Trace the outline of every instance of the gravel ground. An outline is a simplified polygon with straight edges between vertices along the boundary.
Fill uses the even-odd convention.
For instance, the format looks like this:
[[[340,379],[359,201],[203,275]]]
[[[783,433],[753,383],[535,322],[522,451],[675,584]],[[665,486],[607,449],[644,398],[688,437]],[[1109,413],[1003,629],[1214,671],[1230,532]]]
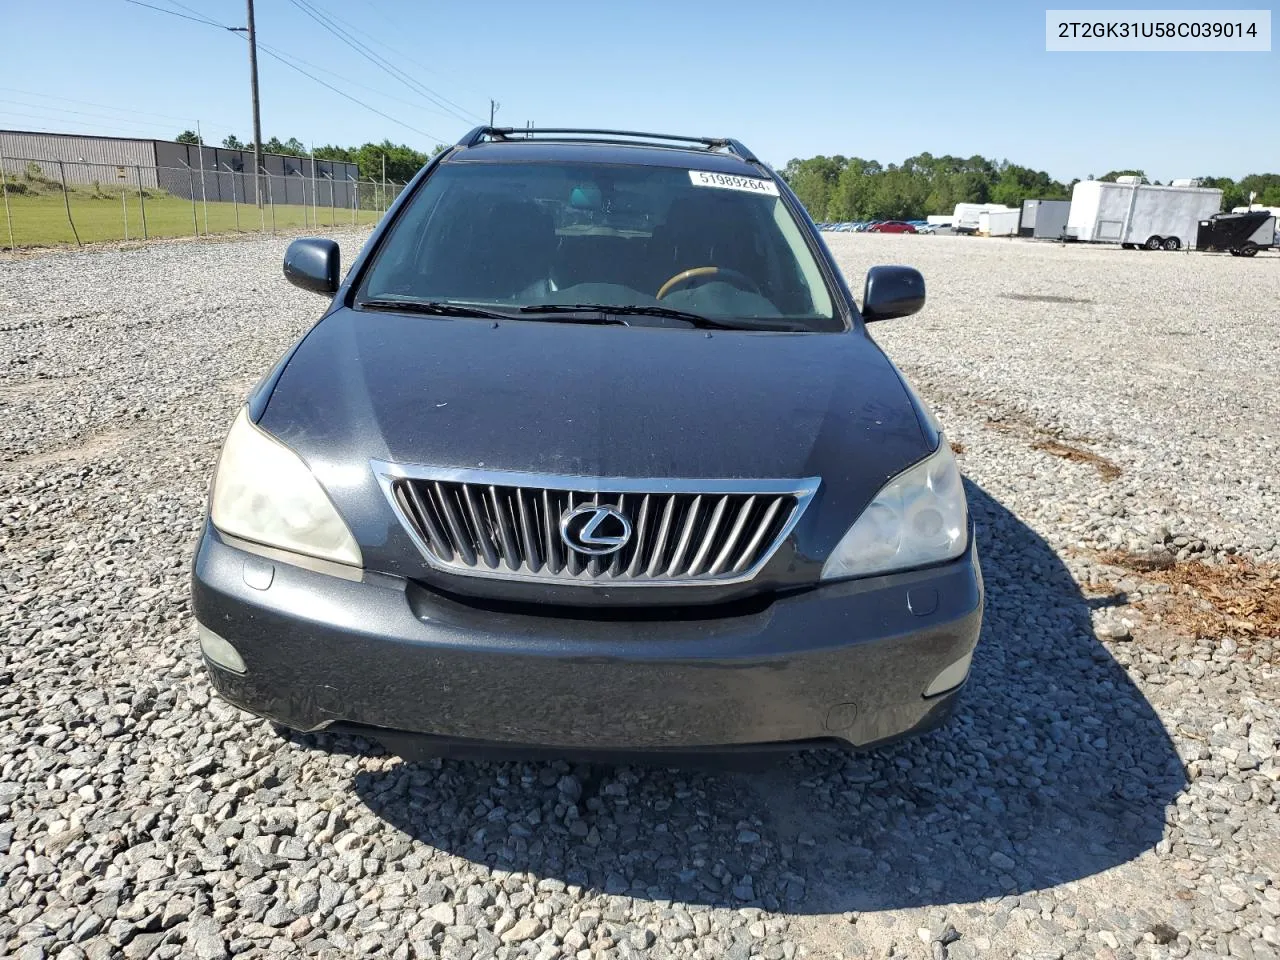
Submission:
[[[0,950],[13,958],[281,955],[428,957],[954,957],[1280,957],[1280,721],[1276,626],[1264,620],[1194,631],[1184,616],[1225,598],[1153,581],[1143,570],[1192,574],[1239,568],[1272,592],[1280,517],[1273,385],[1280,381],[1280,262],[957,238],[837,235],[828,240],[856,286],[873,262],[910,262],[926,272],[932,299],[922,315],[872,328],[944,421],[968,477],[989,593],[984,636],[958,716],[937,734],[865,755],[805,754],[753,774],[449,762],[410,766],[359,740],[289,740],[209,695],[187,608],[187,569],[212,459],[241,397],[322,305],[279,279],[283,240],[161,245],[128,251],[56,254],[0,263]]]

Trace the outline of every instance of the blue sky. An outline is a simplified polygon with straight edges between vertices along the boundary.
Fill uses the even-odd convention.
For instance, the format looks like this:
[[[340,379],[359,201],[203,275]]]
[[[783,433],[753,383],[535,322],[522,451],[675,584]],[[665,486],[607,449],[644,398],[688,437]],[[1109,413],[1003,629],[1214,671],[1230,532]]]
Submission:
[[[265,55],[260,56],[263,136],[349,144],[387,137],[421,147],[458,138],[497,99],[499,123],[607,126],[738,137],[773,164],[818,153],[854,155],[891,162],[922,151],[1009,159],[1066,179],[1136,166],[1157,179],[1202,175],[1233,176],[1280,169],[1280,67],[1276,53],[1045,53],[1043,4],[1007,3],[720,2],[511,0],[450,3],[402,0],[308,0],[365,32],[352,34],[421,83],[463,108],[463,118],[442,112],[335,38],[288,0],[256,0],[260,41],[331,72],[305,68],[421,133],[362,109]],[[246,45],[233,34],[116,0],[72,0],[63,4],[11,3],[3,18],[10,41],[0,62],[0,127],[167,137],[200,120],[208,142],[250,134]],[[241,0],[148,0],[152,4],[231,25],[244,23]]]

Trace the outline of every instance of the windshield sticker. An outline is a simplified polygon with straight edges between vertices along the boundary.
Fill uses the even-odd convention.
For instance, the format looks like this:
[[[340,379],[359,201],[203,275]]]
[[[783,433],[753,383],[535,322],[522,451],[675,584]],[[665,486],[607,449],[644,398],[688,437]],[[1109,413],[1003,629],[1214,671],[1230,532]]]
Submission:
[[[699,186],[742,191],[757,194],[778,197],[779,193],[776,183],[768,179],[746,177],[706,171],[690,170],[689,174],[692,185]]]

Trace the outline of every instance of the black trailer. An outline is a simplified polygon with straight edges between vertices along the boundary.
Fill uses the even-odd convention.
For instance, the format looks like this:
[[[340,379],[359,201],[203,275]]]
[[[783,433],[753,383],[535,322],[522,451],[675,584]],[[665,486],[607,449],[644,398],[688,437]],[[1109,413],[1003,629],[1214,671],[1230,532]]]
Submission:
[[[1207,220],[1199,221],[1196,244],[1198,250],[1228,251],[1234,256],[1254,256],[1259,250],[1272,248],[1276,243],[1276,217],[1267,210],[1240,213],[1218,214]]]

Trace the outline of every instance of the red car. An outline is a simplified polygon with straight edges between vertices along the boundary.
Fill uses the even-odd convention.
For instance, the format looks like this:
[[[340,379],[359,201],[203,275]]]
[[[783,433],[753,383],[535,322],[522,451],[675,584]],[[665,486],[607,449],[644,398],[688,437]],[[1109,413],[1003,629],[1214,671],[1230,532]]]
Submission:
[[[867,232],[892,233],[909,233],[914,234],[918,232],[915,227],[909,223],[898,221],[889,221],[875,224],[868,228]]]

